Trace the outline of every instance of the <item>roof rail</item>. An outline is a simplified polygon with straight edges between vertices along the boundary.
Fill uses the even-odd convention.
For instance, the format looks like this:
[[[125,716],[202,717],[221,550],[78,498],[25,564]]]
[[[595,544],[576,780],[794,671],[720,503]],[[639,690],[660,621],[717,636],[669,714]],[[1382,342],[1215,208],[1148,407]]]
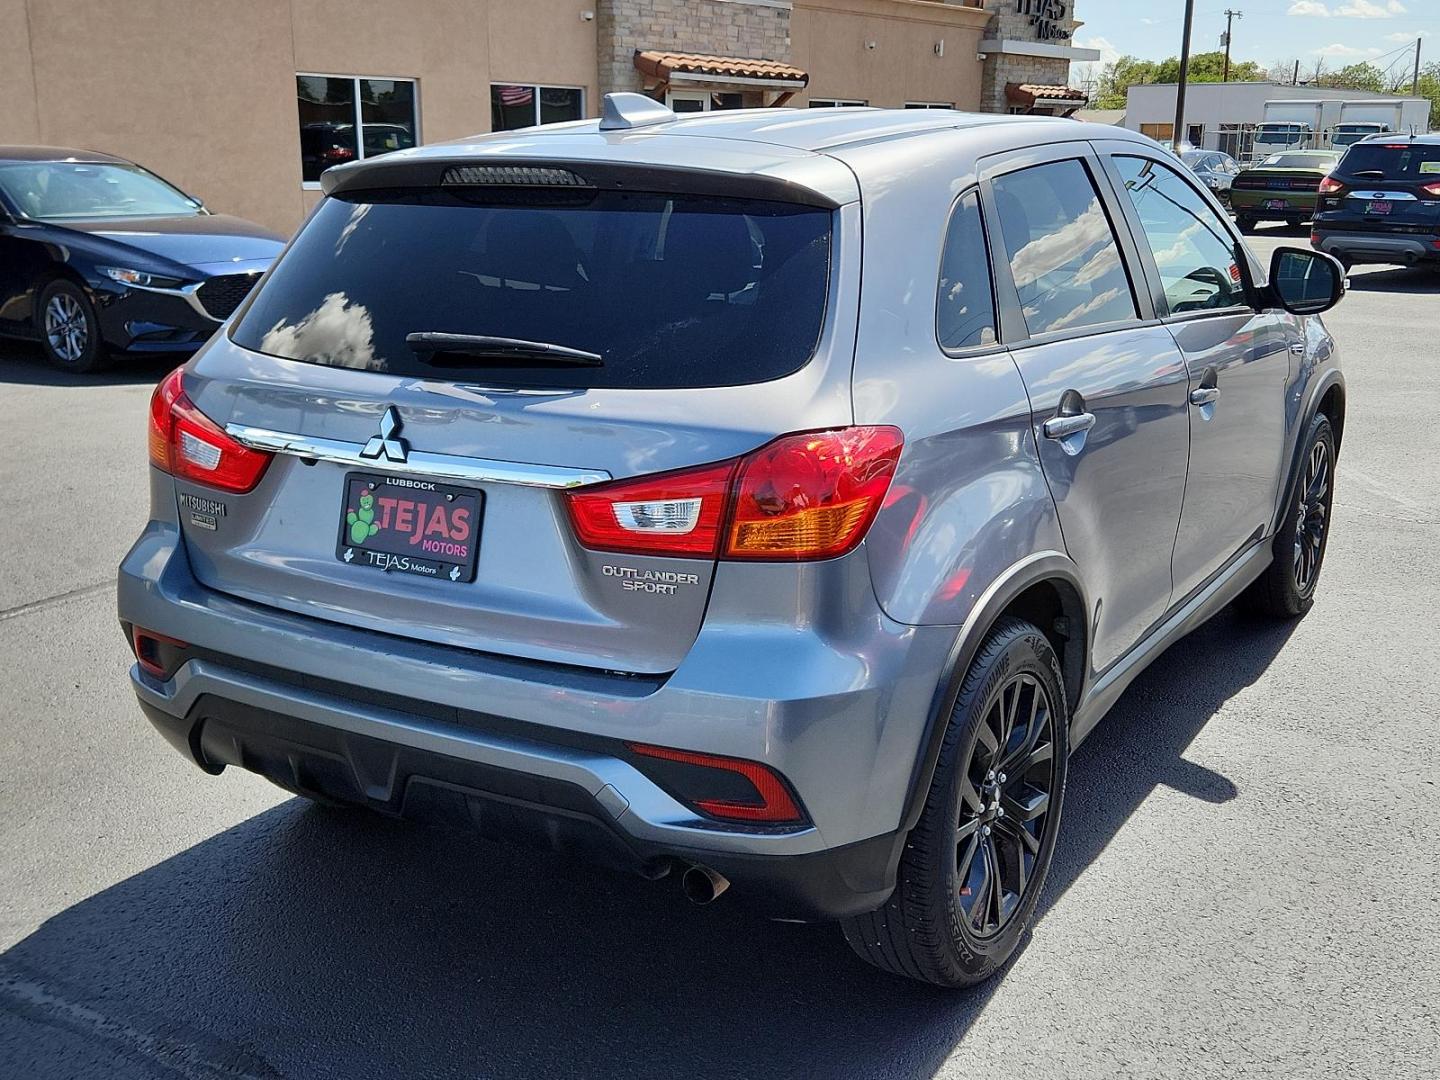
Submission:
[[[600,131],[625,130],[674,122],[678,117],[669,107],[642,94],[631,92],[614,92],[604,94],[602,116],[599,125]]]

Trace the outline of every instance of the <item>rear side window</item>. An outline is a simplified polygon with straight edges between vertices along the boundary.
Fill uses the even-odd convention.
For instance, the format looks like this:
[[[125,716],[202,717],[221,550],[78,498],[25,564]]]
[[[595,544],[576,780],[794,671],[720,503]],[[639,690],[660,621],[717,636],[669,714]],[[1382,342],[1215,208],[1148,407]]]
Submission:
[[[1028,331],[1034,335],[1132,319],[1139,317],[1116,239],[1088,170],[1079,160],[1068,160],[1028,168],[995,178],[993,186],[1000,228]]]
[[[994,301],[989,262],[977,195],[973,190],[963,196],[957,203],[948,228],[942,258],[937,303],[937,332],[940,345],[949,351],[992,344],[996,341]]]
[[[824,321],[830,261],[831,212],[787,203],[624,192],[551,192],[493,188],[372,192],[326,199],[233,328],[232,339],[244,348],[304,362],[398,374],[474,379],[493,386],[666,388],[735,385],[776,379],[802,368],[816,348]],[[406,337],[426,333],[495,337],[560,346],[599,356],[595,366],[418,350]]]
[[[1151,160],[1125,156],[1114,158],[1128,195],[1139,216],[1143,232],[1161,277],[1170,313],[1233,307],[1246,302],[1233,238],[1203,199],[1172,169]]]
[[[1367,143],[1352,146],[1345,155],[1339,171],[1348,176],[1372,172],[1382,174],[1384,179],[1419,179],[1423,177],[1440,181],[1440,144],[1387,144]]]

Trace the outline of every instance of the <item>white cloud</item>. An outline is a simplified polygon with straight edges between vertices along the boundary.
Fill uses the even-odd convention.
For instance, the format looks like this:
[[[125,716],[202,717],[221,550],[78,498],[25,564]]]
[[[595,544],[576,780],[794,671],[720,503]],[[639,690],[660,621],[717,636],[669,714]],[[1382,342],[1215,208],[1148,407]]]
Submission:
[[[1334,14],[1338,17],[1348,17],[1366,19],[1384,19],[1400,14],[1405,14],[1407,9],[1397,0],[1390,0],[1383,5],[1372,0],[1348,0],[1336,7]]]
[[[1386,19],[1398,15],[1406,14],[1408,9],[1398,0],[1385,0],[1384,4],[1376,0],[1344,0],[1332,9],[1322,0],[1293,0],[1287,11],[1287,15],[1313,17],[1332,17],[1367,19]]]
[[[1115,62],[1122,55],[1119,49],[1104,36],[1084,38],[1076,38],[1073,43],[1075,47],[1098,50],[1101,54],[1098,63],[1103,65]]]
[[[1361,59],[1381,55],[1381,50],[1375,47],[1361,48],[1339,43],[1335,43],[1313,50],[1316,54],[1325,57],[1341,59]]]
[[[1385,40],[1398,43],[1407,43],[1412,42],[1416,39],[1430,36],[1430,31],[1426,30],[1411,30],[1392,33],[1385,36]]]

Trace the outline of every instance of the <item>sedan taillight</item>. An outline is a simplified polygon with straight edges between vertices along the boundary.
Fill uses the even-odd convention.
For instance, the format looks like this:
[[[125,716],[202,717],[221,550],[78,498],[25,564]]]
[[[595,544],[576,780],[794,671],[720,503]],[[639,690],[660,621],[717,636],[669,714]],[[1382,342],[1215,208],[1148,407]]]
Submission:
[[[184,392],[182,369],[175,369],[157,386],[150,403],[148,438],[150,464],[177,478],[240,494],[250,492],[259,481],[272,458],[271,454],[249,448],[236,441],[196,408]]]
[[[636,554],[756,560],[802,561],[837,557],[853,549],[866,534],[890,486],[904,441],[899,431],[891,426],[845,428],[783,436],[741,458],[684,470],[587,487],[569,494],[567,502],[578,540],[587,548]]]

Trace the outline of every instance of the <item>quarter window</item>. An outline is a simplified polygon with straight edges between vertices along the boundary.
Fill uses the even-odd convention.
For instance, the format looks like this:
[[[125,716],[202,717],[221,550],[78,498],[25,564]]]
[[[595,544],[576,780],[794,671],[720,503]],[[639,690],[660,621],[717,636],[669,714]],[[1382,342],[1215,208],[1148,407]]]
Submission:
[[[1115,236],[1087,167],[1077,159],[1031,167],[995,178],[993,186],[1001,233],[1028,331],[1035,335],[1134,319],[1139,316]]]
[[[303,182],[316,182],[325,168],[416,146],[419,140],[415,84],[414,80],[301,74],[296,77]]]
[[[942,349],[953,350],[991,344],[996,341],[993,291],[986,245],[977,195],[972,191],[963,196],[957,204],[947,232],[941,265],[937,304],[937,334]]]
[[[492,131],[506,131],[552,123],[582,119],[583,115],[583,92],[577,88],[543,86],[523,84],[492,84],[491,89]]]
[[[1172,169],[1153,160],[1126,156],[1115,159],[1161,277],[1169,311],[1175,313],[1234,307],[1245,303],[1243,280],[1233,237],[1199,194]]]

